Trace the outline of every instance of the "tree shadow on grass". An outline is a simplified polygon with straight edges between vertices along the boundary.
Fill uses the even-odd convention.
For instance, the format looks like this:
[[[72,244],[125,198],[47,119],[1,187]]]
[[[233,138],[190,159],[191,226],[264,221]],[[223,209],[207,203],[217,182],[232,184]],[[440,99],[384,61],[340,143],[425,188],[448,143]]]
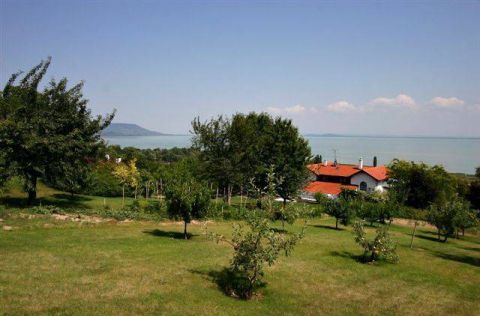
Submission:
[[[444,243],[444,241],[443,240],[439,240],[437,237],[427,236],[419,234],[414,236],[416,237],[414,238],[418,238],[431,241],[435,242]]]
[[[189,270],[189,272],[203,276],[206,279],[216,284],[219,290],[220,290],[227,296],[239,299],[248,299],[242,295],[248,286],[248,281],[246,277],[242,274],[235,272],[230,269],[225,267],[219,270],[210,270],[208,271],[196,269]],[[260,280],[255,287],[255,290],[266,287],[267,283]]]
[[[56,199],[61,199],[70,201],[75,202],[83,202],[90,201],[93,199],[91,198],[86,196],[78,195],[74,195],[62,193],[56,193],[51,196]]]
[[[471,251],[480,252],[480,248],[472,247],[463,247],[462,249],[469,251]]]
[[[366,262],[366,258],[363,254],[359,255],[351,253],[352,252],[343,251],[341,252],[337,251],[333,251],[329,253],[331,254],[329,255],[341,257],[354,260],[361,263],[365,263]]]
[[[162,237],[176,239],[178,239],[185,240],[183,232],[168,231],[158,230],[160,229],[155,229],[153,230],[147,230],[143,231],[143,233],[158,237]],[[187,233],[187,238],[190,239],[195,236],[199,236],[198,235],[189,233]]]
[[[83,203],[92,199],[83,196],[64,194],[56,194],[47,197],[40,197],[36,199],[33,203],[29,205],[27,197],[13,197],[7,196],[0,199],[0,204],[4,204],[8,207],[19,208],[31,207],[36,206],[46,206],[46,205],[69,209],[76,208],[88,208],[88,205]]]
[[[341,228],[338,228],[338,229],[333,226],[323,225],[318,224],[316,225],[310,225],[308,226],[319,228],[327,229],[337,231],[342,231],[345,229]]]
[[[438,252],[432,252],[434,255],[438,257],[443,259],[455,261],[475,266],[480,267],[480,258],[466,255],[459,255],[449,254]]]

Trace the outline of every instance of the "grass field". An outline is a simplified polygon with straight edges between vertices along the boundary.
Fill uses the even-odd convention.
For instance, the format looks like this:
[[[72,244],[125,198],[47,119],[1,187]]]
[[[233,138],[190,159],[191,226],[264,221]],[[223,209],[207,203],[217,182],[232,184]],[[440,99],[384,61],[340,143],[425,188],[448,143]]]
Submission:
[[[132,222],[128,223],[114,222],[95,224],[83,224],[53,220],[50,216],[30,219],[11,216],[2,222],[15,228],[11,231],[0,231],[0,311],[6,314],[166,314],[170,315],[263,314],[347,314],[444,315],[448,314],[471,315],[480,314],[480,241],[478,237],[467,236],[462,240],[450,240],[445,244],[435,241],[434,232],[422,228],[413,250],[408,248],[410,231],[408,227],[392,226],[392,232],[399,245],[400,262],[396,264],[367,265],[357,260],[362,250],[354,243],[350,229],[338,231],[331,229],[333,221],[327,218],[314,220],[309,223],[307,234],[290,257],[281,259],[275,266],[267,269],[266,280],[268,284],[253,301],[242,301],[225,296],[218,286],[215,277],[228,264],[231,253],[230,248],[205,240],[201,226],[190,225],[195,237],[187,241],[181,239],[182,226],[174,223]],[[232,222],[217,222],[209,225],[209,230],[229,234]]]
[[[243,301],[225,296],[218,285],[222,269],[228,266],[232,251],[229,247],[206,240],[201,225],[190,225],[189,230],[195,235],[189,241],[182,240],[182,224],[170,222],[126,222],[111,221],[94,224],[56,220],[50,216],[20,217],[23,208],[4,213],[0,226],[6,225],[12,227],[11,231],[0,230],[0,314],[166,314],[170,315],[271,314],[297,315],[301,314],[424,315],[480,315],[480,235],[468,235],[459,240],[451,239],[446,243],[436,242],[435,232],[422,226],[413,250],[409,248],[411,227],[391,225],[392,236],[398,243],[399,263],[368,265],[358,261],[362,251],[354,242],[350,228],[338,231],[332,229],[334,222],[328,217],[311,220],[308,225],[307,234],[294,251],[291,257],[281,258],[275,266],[266,269],[266,285],[252,301]],[[39,185],[39,203],[74,207],[101,208],[104,202],[103,197],[73,196]],[[16,188],[1,198],[8,208],[23,205],[25,196]],[[230,235],[232,222],[220,222],[208,224],[208,230]],[[111,208],[121,207],[121,198],[105,198]],[[300,230],[300,224],[289,229]]]

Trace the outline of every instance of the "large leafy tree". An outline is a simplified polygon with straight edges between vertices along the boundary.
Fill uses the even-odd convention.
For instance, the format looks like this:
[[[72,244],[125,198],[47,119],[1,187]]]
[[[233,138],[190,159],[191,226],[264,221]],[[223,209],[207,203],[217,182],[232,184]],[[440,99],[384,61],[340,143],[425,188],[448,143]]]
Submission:
[[[406,205],[417,208],[425,208],[434,203],[440,203],[452,199],[456,194],[456,189],[457,182],[453,176],[447,173],[443,167],[439,166],[429,166],[423,163],[418,163],[399,160],[394,160],[389,167],[389,174],[392,192],[399,202],[405,203]]]
[[[267,176],[269,170],[273,164],[275,174],[283,179],[282,183],[277,186],[276,193],[285,199],[294,197],[299,189],[307,178],[306,165],[311,157],[311,153],[307,141],[300,136],[298,130],[290,120],[279,118],[275,119],[265,113],[251,113],[247,114],[236,114],[230,119],[222,117],[202,123],[198,118],[193,121],[192,126],[194,137],[194,147],[200,151],[200,158],[204,166],[205,174],[209,180],[218,184],[221,189],[226,188],[231,192],[233,188],[240,189],[248,186],[252,178],[258,187],[265,187],[268,181]]]
[[[89,158],[94,157],[100,143],[100,131],[110,124],[115,113],[110,114],[105,117],[98,116],[93,118],[82,93],[83,82],[68,88],[67,79],[63,78],[59,81],[51,80],[46,86],[42,92],[38,91],[39,85],[49,66],[51,59],[49,58],[33,68],[20,79],[21,73],[17,73],[12,75],[1,93],[0,112],[0,168],[4,169],[11,175],[15,174],[23,177],[28,198],[30,204],[36,197],[37,180],[42,177],[48,178],[52,181],[67,177],[80,176],[77,172],[82,170],[81,166],[87,165]],[[76,173],[70,172],[72,168],[76,169]]]

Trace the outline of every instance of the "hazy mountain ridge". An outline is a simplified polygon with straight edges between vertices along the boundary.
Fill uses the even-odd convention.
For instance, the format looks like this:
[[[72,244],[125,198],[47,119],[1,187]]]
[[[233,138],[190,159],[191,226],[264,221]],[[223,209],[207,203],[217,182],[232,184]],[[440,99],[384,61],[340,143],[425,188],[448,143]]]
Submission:
[[[149,130],[140,126],[136,124],[126,123],[111,123],[106,129],[102,131],[101,135],[106,137],[121,136],[152,136],[171,135],[155,131]]]

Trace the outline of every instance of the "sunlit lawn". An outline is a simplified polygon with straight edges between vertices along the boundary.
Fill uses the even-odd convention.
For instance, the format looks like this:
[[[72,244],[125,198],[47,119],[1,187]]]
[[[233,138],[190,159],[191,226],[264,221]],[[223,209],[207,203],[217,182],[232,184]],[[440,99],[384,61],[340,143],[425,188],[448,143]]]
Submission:
[[[149,222],[84,224],[55,221],[48,217],[32,219],[24,219],[12,216],[2,223],[14,227],[12,231],[0,231],[0,312],[7,314],[156,314],[201,315],[224,314],[291,314],[355,314],[476,315],[480,314],[480,238],[468,236],[463,240],[450,240],[445,244],[434,241],[434,233],[422,227],[413,250],[408,249],[410,228],[392,226],[393,236],[399,243],[400,263],[371,265],[361,263],[356,259],[362,252],[354,242],[350,229],[338,231],[331,229],[333,221],[327,218],[314,220],[309,223],[307,234],[290,257],[281,259],[275,266],[266,269],[267,285],[254,300],[246,302],[225,296],[211,276],[229,264],[231,248],[206,240],[201,225],[191,225],[190,229],[195,235],[188,241],[176,238],[183,226],[172,223],[157,223]],[[232,222],[217,222],[208,225],[208,230],[229,234]]]

